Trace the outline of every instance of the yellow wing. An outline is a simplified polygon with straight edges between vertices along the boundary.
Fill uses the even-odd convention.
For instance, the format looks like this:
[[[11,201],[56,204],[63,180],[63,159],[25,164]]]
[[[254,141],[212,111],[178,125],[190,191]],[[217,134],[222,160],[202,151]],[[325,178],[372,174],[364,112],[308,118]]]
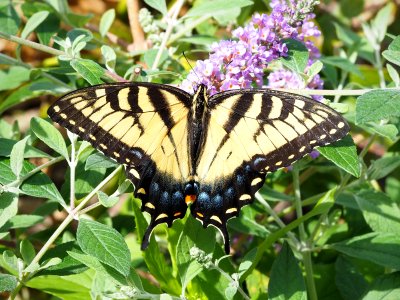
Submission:
[[[57,101],[49,108],[48,113],[52,119],[89,142],[96,148],[108,156],[125,165],[128,178],[135,184],[135,195],[143,201],[142,209],[150,213],[151,217],[151,223],[144,237],[142,247],[146,249],[152,229],[158,224],[166,222],[170,226],[175,218],[182,218],[185,214],[187,207],[184,200],[183,185],[190,174],[187,117],[191,102],[191,96],[182,90],[170,86],[145,83],[118,83],[100,85],[78,90],[67,94]]]
[[[229,252],[229,238],[226,228],[226,223],[229,218],[237,216],[242,206],[253,202],[255,192],[263,186],[266,174],[282,167],[288,166],[308,153],[315,147],[325,145],[342,138],[349,130],[347,123],[340,115],[330,108],[316,101],[302,96],[270,90],[233,90],[212,96],[208,101],[208,115],[204,126],[205,130],[203,148],[195,168],[200,186],[199,194],[196,201],[191,207],[192,215],[202,221],[204,226],[213,225],[219,228],[225,239],[225,250]]]

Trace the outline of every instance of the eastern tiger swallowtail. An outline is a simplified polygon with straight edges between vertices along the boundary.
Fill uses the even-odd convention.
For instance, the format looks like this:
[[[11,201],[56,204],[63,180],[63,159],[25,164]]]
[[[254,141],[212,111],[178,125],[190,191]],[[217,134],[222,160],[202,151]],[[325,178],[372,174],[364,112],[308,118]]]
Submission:
[[[127,176],[135,186],[135,196],[142,200],[142,210],[151,214],[151,220],[143,238],[142,249],[146,249],[152,231],[159,223],[167,223],[170,227],[174,220],[184,216],[189,202],[192,215],[202,222],[203,226],[213,225],[219,229],[224,238],[225,252],[229,252],[229,237],[226,225],[227,220],[238,215],[242,207],[252,202],[255,194],[264,184],[266,173],[288,166],[318,146],[326,145],[344,137],[350,129],[347,122],[337,113],[327,106],[304,96],[266,89],[229,90],[209,97],[205,86],[201,84],[194,95],[172,86],[149,83],[113,83],[90,87],[71,92],[58,100],[48,109],[48,114],[54,121],[88,141],[97,149],[125,166]]]

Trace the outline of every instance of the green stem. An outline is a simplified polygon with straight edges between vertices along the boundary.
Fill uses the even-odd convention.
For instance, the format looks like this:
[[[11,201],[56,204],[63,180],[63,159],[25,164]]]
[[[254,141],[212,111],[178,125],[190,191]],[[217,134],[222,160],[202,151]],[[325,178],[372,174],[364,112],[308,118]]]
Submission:
[[[171,17],[168,21],[168,26],[164,34],[164,35],[163,39],[159,48],[155,59],[151,68],[153,71],[157,68],[161,58],[163,52],[167,45],[168,40],[171,35],[172,31],[174,27],[179,13],[185,1],[186,0],[178,0],[176,4],[174,6],[174,11]]]
[[[50,47],[39,43],[34,42],[15,36],[2,32],[0,32],[0,38],[1,38],[23,45],[27,46],[40,51],[48,53],[55,56],[65,55],[65,52]],[[117,81],[125,81],[125,79],[124,79],[118,75],[113,73],[108,70],[103,68],[104,72],[105,75],[110,79]],[[69,85],[68,88],[70,88]],[[48,76],[43,76],[46,77]]]
[[[287,227],[286,226],[283,221],[282,221],[278,215],[271,207],[267,201],[263,198],[259,192],[258,191],[255,195],[256,198],[259,203],[264,207],[267,212],[273,219],[278,225],[281,228]],[[288,232],[287,234],[288,236],[296,246],[299,246],[300,244],[296,237],[292,232]]]
[[[377,134],[372,134],[370,137],[368,142],[366,146],[363,148],[358,157],[358,163],[362,163],[361,162],[366,154],[373,143],[377,136]],[[340,184],[337,190],[335,195],[339,195],[346,186],[348,182],[351,178],[352,176],[351,174],[347,173]]]
[[[70,132],[69,132],[68,136],[71,142],[71,150],[70,159],[68,162],[69,168],[70,166],[70,211],[74,210],[75,204],[75,178],[77,162],[76,151],[75,147],[76,145],[76,139],[77,141],[76,135]]]
[[[79,215],[85,214],[86,213],[98,207],[99,206],[101,206],[101,203],[100,202],[96,202],[82,209],[79,213]]]
[[[380,80],[380,86],[381,88],[385,88],[386,86],[385,77],[384,79],[384,74],[382,66],[382,62],[380,52],[380,45],[378,45],[375,50],[374,52],[375,56],[375,67],[376,67],[378,71],[378,75]]]
[[[43,169],[52,165],[60,161],[64,160],[64,157],[60,156],[60,157],[53,158],[47,162],[39,166],[28,172],[28,173],[14,181],[4,186],[14,187],[17,187],[21,185],[24,181]]]
[[[25,68],[30,70],[34,69],[32,66],[14,58],[0,53],[0,58],[1,58],[8,61],[8,63],[14,65],[21,66]],[[52,81],[58,85],[62,86],[68,89],[72,89],[71,88],[69,85],[53,76],[47,73],[43,72],[42,72],[41,76],[46,78]]]
[[[348,74],[348,72],[344,71],[342,75],[342,77],[339,84],[337,88],[338,92],[342,92],[343,90],[344,84],[347,78]],[[337,94],[336,94],[333,101],[334,103],[338,103],[340,99],[343,94],[339,94],[341,93]],[[364,90],[364,93],[368,91],[366,90]]]
[[[17,43],[21,45],[24,45],[40,51],[48,53],[55,56],[63,55],[65,54],[63,51],[55,49],[45,45],[27,40],[19,37],[15,36],[2,32],[0,32],[0,38],[1,38]]]
[[[111,173],[95,188],[83,199],[81,203],[72,210],[51,236],[48,240],[36,255],[29,265],[26,269],[33,269],[34,266],[39,263],[40,260],[63,231],[78,214],[78,213],[97,192],[107,183],[121,170],[122,166],[119,166]],[[18,292],[25,283],[29,278],[30,273],[28,272],[24,274],[15,290],[17,292],[13,293],[11,299],[14,299]]]
[[[177,40],[183,36],[188,32],[211,17],[210,15],[205,15],[200,17],[196,20],[193,20],[193,22],[191,22],[177,33],[171,36],[167,43],[167,46],[169,46],[175,42]]]
[[[313,277],[313,272],[311,254],[307,240],[307,237],[304,225],[303,223],[299,223],[299,234],[301,243],[305,243],[304,247],[300,248],[302,256],[303,263],[305,268],[307,288],[310,300],[318,300],[315,284]],[[303,216],[302,207],[299,176],[299,171],[295,164],[292,171],[295,202],[295,206],[296,210],[297,218],[301,218]]]
[[[234,283],[236,287],[238,292],[241,294],[244,299],[249,300],[251,300],[250,299],[246,293],[243,290],[238,282],[239,281],[234,280],[231,276],[220,268],[219,267],[218,265],[214,264],[211,266],[216,270],[228,280],[233,283]]]

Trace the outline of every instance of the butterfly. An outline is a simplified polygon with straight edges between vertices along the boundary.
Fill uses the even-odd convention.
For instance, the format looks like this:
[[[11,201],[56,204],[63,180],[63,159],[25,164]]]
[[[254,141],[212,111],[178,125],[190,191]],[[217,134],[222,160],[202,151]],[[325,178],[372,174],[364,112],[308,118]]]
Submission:
[[[200,85],[193,95],[173,86],[150,83],[123,83],[104,84],[76,90],[60,98],[49,108],[48,113],[53,120],[90,143],[97,149],[125,166],[126,174],[135,187],[134,196],[142,200],[142,210],[150,214],[151,220],[142,240],[142,250],[147,248],[152,231],[159,223],[167,223],[170,228],[174,220],[184,217],[189,205],[192,215],[206,227],[212,225],[219,229],[224,239],[225,252],[229,254],[230,246],[227,222],[230,218],[238,216],[242,207],[253,202],[256,193],[263,185],[267,173],[292,164],[316,147],[326,145],[342,138],[349,132],[349,126],[343,117],[328,106],[303,96],[269,89],[249,89],[231,90],[208,96],[206,86]]]

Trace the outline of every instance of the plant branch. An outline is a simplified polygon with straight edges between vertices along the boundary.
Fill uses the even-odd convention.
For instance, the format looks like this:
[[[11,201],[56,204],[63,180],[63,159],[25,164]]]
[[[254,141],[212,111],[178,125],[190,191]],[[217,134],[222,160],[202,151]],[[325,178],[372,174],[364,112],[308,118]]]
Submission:
[[[0,32],[0,38],[1,38],[17,43],[21,45],[24,45],[40,51],[48,53],[55,56],[63,55],[65,54],[63,51],[55,49],[45,45],[27,40],[19,37],[2,32]]]
[[[216,264],[212,264],[211,268],[212,268],[216,270],[228,280],[229,280],[229,282],[233,283],[237,289],[237,291],[241,294],[244,299],[249,300],[251,300],[250,299],[246,293],[243,290],[238,282],[239,281],[234,280],[229,274],[224,271]]]
[[[287,227],[286,226],[283,221],[282,221],[278,215],[271,207],[267,201],[263,198],[259,192],[258,191],[255,195],[256,198],[259,203],[265,208],[267,212],[273,219],[278,225],[281,228]],[[295,235],[291,232],[288,232],[287,234],[288,236],[296,246],[299,246],[299,242]]]
[[[300,248],[301,253],[306,275],[306,281],[310,300],[316,300],[318,299],[316,291],[315,283],[313,277],[313,271],[312,264],[311,253],[309,249],[310,248],[307,242],[307,238],[304,223],[299,223],[299,234],[301,243],[305,246]],[[292,171],[294,191],[295,203],[297,218],[301,218],[303,216],[302,207],[300,187],[299,178],[299,171],[295,164]]]
[[[50,237],[45,244],[36,255],[29,265],[26,269],[33,269],[34,266],[39,263],[40,260],[50,247],[63,231],[78,214],[78,213],[97,192],[107,183],[121,170],[122,166],[119,166],[112,172],[97,186],[83,199],[81,203],[73,209]],[[25,282],[29,277],[30,273],[28,272],[24,274],[24,275],[16,289],[20,289]]]
[[[169,46],[177,40],[183,36],[188,32],[211,17],[210,15],[205,15],[200,17],[196,20],[192,20],[194,21],[192,22],[186,26],[175,34],[171,36],[167,43],[167,46]]]
[[[171,34],[177,19],[179,13],[185,1],[186,0],[178,0],[176,5],[174,7],[175,10],[170,19],[168,19],[168,25],[163,37],[163,39],[159,48],[155,59],[151,68],[153,70],[157,69],[159,63],[161,58],[162,53],[166,47],[170,36]]]
[[[53,158],[47,162],[39,166],[38,166],[24,175],[10,183],[4,186],[15,187],[16,187],[20,186],[23,182],[35,174],[43,169],[52,165],[60,161],[64,160],[64,157],[60,156],[59,157]]]

